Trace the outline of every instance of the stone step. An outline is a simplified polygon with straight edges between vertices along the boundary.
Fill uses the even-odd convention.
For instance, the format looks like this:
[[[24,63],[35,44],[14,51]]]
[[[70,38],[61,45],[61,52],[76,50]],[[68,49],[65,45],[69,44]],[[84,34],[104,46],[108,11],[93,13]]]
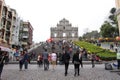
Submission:
[[[20,62],[18,61],[11,61],[7,64],[18,64]],[[91,64],[91,61],[83,61],[83,64]],[[37,61],[31,61],[30,64],[37,64]],[[98,62],[95,62],[95,64],[102,64],[102,61]],[[70,61],[70,64],[72,64],[72,61]],[[57,61],[58,64],[61,62]]]

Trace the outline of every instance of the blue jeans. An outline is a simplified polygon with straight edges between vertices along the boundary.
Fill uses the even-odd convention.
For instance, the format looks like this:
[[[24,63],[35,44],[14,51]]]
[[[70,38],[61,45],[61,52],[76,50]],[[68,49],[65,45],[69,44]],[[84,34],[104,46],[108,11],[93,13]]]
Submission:
[[[44,59],[44,70],[48,70],[49,68],[49,63],[48,59]]]
[[[24,64],[25,69],[28,69],[28,61],[25,61]]]

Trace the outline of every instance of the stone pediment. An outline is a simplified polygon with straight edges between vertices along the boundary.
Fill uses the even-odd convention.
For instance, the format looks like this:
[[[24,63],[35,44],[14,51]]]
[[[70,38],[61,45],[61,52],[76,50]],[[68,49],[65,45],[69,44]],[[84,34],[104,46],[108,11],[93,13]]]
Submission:
[[[63,18],[62,21],[61,19],[57,25],[57,27],[71,27],[72,26],[67,19]]]
[[[59,21],[64,23],[67,22],[69,23],[70,22],[66,19],[64,17],[62,20]]]

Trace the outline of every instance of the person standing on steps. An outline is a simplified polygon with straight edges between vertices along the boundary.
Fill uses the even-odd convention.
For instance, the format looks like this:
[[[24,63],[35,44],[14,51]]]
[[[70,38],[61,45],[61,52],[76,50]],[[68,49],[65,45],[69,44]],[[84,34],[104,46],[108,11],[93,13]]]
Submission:
[[[75,73],[74,76],[76,76],[76,73],[79,77],[79,73],[80,69],[79,67],[80,65],[80,61],[81,55],[78,49],[75,54],[73,56],[72,62],[74,65],[74,69]]]
[[[92,53],[91,56],[91,60],[92,68],[96,67],[95,66],[95,62],[94,64],[96,57],[95,53]]]
[[[24,67],[26,71],[28,68],[28,62],[29,64],[28,60],[29,58],[27,50],[25,50],[23,51],[24,57]]]
[[[0,47],[0,80],[1,80],[1,76],[3,69],[5,61],[5,52],[2,52]]]
[[[47,50],[46,48],[44,53],[43,51],[42,58],[43,58],[44,70],[48,70],[49,68],[49,63],[48,59],[49,55],[47,51]]]
[[[117,69],[120,69],[120,50],[117,54],[117,65],[118,63]]]
[[[51,56],[51,61],[53,69],[54,70],[55,70],[57,58],[57,55],[56,54],[53,50]]]
[[[42,65],[42,57],[40,52],[37,58],[37,63],[39,67]]]
[[[80,63],[80,64],[83,69],[83,60],[82,62],[83,51],[80,51],[79,55]]]
[[[25,53],[21,52],[19,58],[19,68],[21,72],[24,62],[24,54]]]
[[[66,49],[64,53],[63,51],[63,57],[62,55],[63,62],[65,66],[65,76],[67,76],[68,72],[69,63],[70,57],[70,55],[67,51]]]

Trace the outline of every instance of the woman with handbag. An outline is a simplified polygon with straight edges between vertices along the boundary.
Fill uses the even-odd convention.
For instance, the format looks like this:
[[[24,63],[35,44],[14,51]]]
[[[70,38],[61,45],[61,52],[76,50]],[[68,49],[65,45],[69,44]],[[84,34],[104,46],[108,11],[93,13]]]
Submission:
[[[78,49],[75,54],[73,56],[72,63],[74,64],[74,68],[75,72],[74,76],[76,76],[76,74],[79,76],[80,67],[79,69],[80,63],[80,57],[79,59],[80,54],[78,53],[80,53]]]

